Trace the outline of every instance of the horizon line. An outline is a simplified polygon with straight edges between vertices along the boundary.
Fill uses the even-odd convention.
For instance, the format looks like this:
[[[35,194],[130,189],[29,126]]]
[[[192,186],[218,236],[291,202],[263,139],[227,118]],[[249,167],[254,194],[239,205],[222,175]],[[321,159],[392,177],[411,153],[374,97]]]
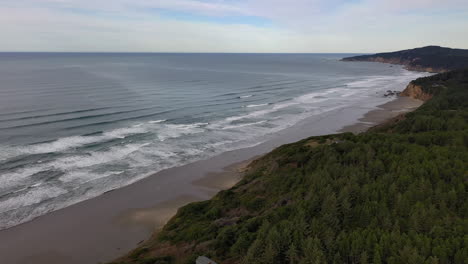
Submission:
[[[94,54],[98,53],[103,54],[366,54],[377,53],[375,52],[189,52],[167,51],[123,51],[0,51],[0,53],[57,53],[55,54],[64,53],[89,54]]]

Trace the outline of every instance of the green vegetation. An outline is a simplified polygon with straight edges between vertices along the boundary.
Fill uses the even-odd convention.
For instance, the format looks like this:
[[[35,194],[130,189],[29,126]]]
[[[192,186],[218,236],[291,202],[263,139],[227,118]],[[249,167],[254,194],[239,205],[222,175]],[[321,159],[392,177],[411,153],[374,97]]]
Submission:
[[[437,95],[417,110],[407,115],[404,120],[366,133],[355,135],[349,133],[308,138],[298,142],[280,147],[253,163],[242,181],[232,188],[221,192],[209,201],[193,203],[182,208],[158,236],[117,263],[193,263],[194,256],[205,255],[221,263],[415,263],[449,263],[464,264],[468,259],[468,205],[467,201],[468,161],[468,70],[435,75],[415,81],[427,91]]]
[[[436,46],[429,46],[425,47],[394,52],[382,53],[371,55],[366,55],[344,58],[343,61],[378,61],[405,65],[410,69],[437,72],[441,72],[464,68],[468,67],[468,50],[447,48]]]

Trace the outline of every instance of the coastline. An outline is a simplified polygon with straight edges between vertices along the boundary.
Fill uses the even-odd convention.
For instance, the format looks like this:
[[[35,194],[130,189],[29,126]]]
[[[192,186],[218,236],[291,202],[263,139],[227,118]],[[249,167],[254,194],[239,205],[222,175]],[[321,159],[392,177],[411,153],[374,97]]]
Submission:
[[[109,192],[97,197],[48,214],[26,223],[0,231],[0,254],[6,263],[16,264],[29,263],[75,263],[83,264],[109,261],[123,255],[150,237],[153,232],[164,225],[167,220],[174,215],[178,208],[190,202],[209,199],[220,190],[233,186],[241,177],[242,173],[241,169],[248,161],[273,149],[278,146],[312,136],[342,132],[351,132],[358,133],[398,115],[416,109],[422,102],[408,98],[400,97],[379,106],[364,107],[357,105],[303,121],[291,128],[281,132],[272,139],[253,147],[226,152],[209,159],[195,162],[187,165],[164,170],[131,185]]]
[[[355,124],[343,127],[339,132],[346,132],[359,133],[364,132],[373,127],[384,123],[389,120],[394,118],[401,114],[413,111],[423,104],[423,101],[415,99],[408,97],[398,97],[397,99],[381,105],[377,106],[377,109],[368,112],[361,118]]]

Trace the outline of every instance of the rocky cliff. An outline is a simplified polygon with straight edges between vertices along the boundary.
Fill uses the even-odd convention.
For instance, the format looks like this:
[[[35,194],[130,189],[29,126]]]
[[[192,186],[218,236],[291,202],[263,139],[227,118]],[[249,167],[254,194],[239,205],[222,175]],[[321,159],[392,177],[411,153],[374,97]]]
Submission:
[[[406,88],[405,90],[400,93],[400,96],[405,96],[424,101],[427,101],[433,97],[433,94],[428,93],[424,91],[423,87],[420,85],[414,84],[412,81]]]

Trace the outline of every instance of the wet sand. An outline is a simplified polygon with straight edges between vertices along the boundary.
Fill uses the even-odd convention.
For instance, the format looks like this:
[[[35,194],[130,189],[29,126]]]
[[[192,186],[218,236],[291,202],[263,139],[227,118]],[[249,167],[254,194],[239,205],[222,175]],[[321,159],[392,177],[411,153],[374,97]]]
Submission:
[[[373,106],[363,106],[359,104],[326,113],[318,117],[312,117],[276,134],[264,143],[248,148],[226,152],[212,158],[165,170],[123,188],[109,192],[97,197],[39,217],[29,222],[4,230],[0,232],[0,264],[93,264],[109,261],[126,253],[148,238],[175,214],[178,208],[190,202],[208,199],[220,190],[229,188],[241,178],[243,169],[250,160],[269,151],[278,146],[311,136],[335,133],[339,131],[359,132],[401,113],[415,108],[420,102],[407,98],[400,98],[377,107]]]
[[[423,101],[407,97],[401,97],[396,100],[391,101],[382,105],[378,106],[378,108],[367,113],[363,117],[359,119],[357,123],[347,126],[343,127],[339,132],[348,132],[359,133],[367,131],[370,128],[378,124],[382,123],[395,117],[403,113],[409,112],[414,110],[423,104]]]

